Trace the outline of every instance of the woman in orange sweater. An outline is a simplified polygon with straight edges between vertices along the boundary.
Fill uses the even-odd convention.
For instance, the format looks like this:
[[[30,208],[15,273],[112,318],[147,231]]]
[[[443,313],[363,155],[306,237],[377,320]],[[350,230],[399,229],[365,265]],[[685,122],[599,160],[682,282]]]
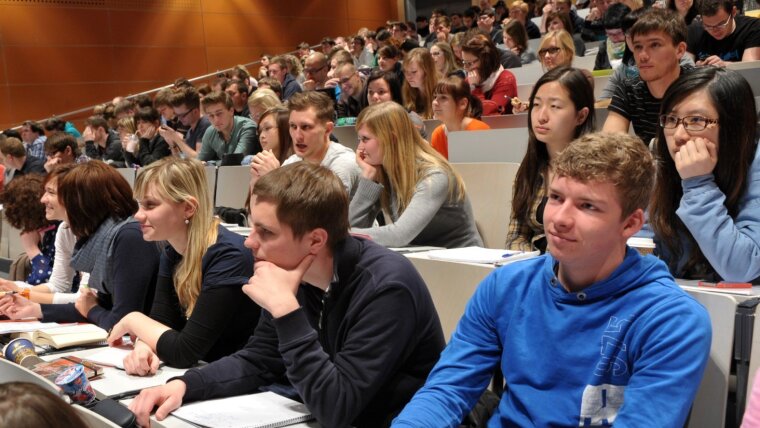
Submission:
[[[432,147],[448,159],[448,143],[447,136],[449,132],[458,131],[467,131],[491,129],[487,124],[479,120],[482,113],[482,105],[480,100],[471,94],[469,86],[466,81],[458,77],[452,76],[440,80],[434,90],[432,105],[434,117],[442,122],[433,132],[430,139]]]

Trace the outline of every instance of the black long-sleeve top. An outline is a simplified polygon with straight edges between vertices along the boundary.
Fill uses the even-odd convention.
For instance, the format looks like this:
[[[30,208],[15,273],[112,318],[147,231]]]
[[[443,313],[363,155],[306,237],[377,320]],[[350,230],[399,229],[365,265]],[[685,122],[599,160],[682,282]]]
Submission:
[[[244,237],[219,226],[217,240],[203,255],[201,264],[202,278],[201,290],[190,318],[185,318],[185,310],[180,304],[172,279],[176,266],[183,258],[171,246],[167,247],[162,255],[156,292],[150,317],[172,328],[161,335],[156,345],[159,358],[172,367],[190,367],[200,360],[210,362],[231,354],[242,348],[253,333],[260,314],[260,307],[242,292],[242,288],[253,274],[253,257],[251,251],[243,246]]]

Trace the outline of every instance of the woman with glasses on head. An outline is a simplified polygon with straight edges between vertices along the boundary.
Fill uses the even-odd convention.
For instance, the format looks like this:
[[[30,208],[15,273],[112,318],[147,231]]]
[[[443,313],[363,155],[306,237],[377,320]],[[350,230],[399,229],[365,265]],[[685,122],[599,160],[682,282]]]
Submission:
[[[155,374],[160,360],[173,367],[188,367],[200,360],[210,362],[233,353],[244,346],[257,324],[260,308],[242,293],[242,288],[253,274],[253,257],[251,251],[243,247],[244,237],[222,227],[213,215],[213,207],[203,166],[199,161],[171,158],[157,162],[142,170],[135,181],[135,196],[140,206],[135,218],[140,224],[144,241],[168,243],[162,252],[155,295],[149,315],[139,312],[129,313],[112,328],[108,340],[111,345],[127,333],[138,338],[133,350],[124,360],[124,368],[128,374],[145,375]]]
[[[442,77],[455,76],[459,77],[463,79],[466,77],[465,72],[458,66],[456,58],[448,42],[436,42],[430,49],[430,53],[433,57],[437,71]]]
[[[594,101],[593,90],[585,74],[582,70],[566,67],[557,67],[545,73],[535,84],[530,97],[528,116],[528,144],[527,151],[519,167],[514,183],[512,208],[505,248],[512,250],[545,252],[547,244],[543,224],[543,212],[547,201],[546,184],[551,174],[551,160],[575,139],[594,130]]]
[[[482,35],[475,35],[462,46],[462,56],[464,68],[467,73],[467,81],[474,96],[480,99],[483,106],[483,115],[485,116],[511,113],[511,99],[517,96],[517,86],[515,77],[510,71],[503,68],[500,62],[498,50],[491,40]]]
[[[760,155],[757,150],[757,122],[754,97],[750,86],[742,76],[733,71],[715,67],[703,67],[682,76],[668,88],[662,100],[660,122],[655,149],[659,162],[655,191],[649,210],[649,220],[654,231],[657,255],[666,261],[674,277],[714,281],[757,282],[760,277]]]
[[[549,30],[540,41],[538,53],[538,59],[545,71],[549,71],[557,67],[566,66],[572,66],[573,58],[575,54],[574,42],[571,35],[566,30]]]

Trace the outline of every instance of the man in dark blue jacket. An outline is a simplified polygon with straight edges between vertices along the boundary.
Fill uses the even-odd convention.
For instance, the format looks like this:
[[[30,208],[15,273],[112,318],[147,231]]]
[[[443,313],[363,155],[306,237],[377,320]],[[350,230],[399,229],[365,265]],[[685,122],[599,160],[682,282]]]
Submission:
[[[321,425],[327,427],[386,427],[424,382],[445,345],[440,322],[429,293],[419,274],[406,258],[371,242],[348,235],[348,199],[342,182],[329,169],[299,161],[275,170],[260,178],[255,185],[251,197],[252,230],[246,242],[256,257],[254,275],[243,291],[264,309],[256,331],[244,349],[204,367],[188,371],[185,375],[160,387],[144,390],[129,407],[137,414],[140,425],[147,426],[150,411],[158,404],[156,416],[160,421],[185,401],[203,400],[256,392],[272,384],[289,383]]]

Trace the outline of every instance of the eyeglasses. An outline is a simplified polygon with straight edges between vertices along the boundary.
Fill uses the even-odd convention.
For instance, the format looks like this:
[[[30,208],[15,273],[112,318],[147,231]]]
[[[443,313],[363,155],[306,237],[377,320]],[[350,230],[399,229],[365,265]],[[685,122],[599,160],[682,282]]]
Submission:
[[[537,54],[541,57],[545,56],[548,52],[548,54],[553,56],[558,54],[559,53],[561,49],[558,47],[550,47],[548,48],[540,49]]]
[[[725,21],[721,23],[714,25],[710,25],[706,24],[702,20],[702,25],[705,30],[712,31],[723,29],[727,27],[733,17],[733,14],[729,14],[729,15]]]
[[[439,51],[432,51],[430,52],[431,56],[436,56],[436,57],[441,55],[441,52]]]
[[[348,83],[353,76],[357,74],[357,72],[355,72],[349,76],[342,78],[339,79],[339,83],[342,85]]]
[[[188,115],[195,109],[193,108],[184,113],[177,113],[176,115],[179,119],[183,119]]]
[[[479,59],[477,57],[475,60],[471,61],[467,61],[463,60],[462,63],[463,67],[468,69],[472,67],[479,62]]]
[[[697,132],[702,131],[711,125],[719,123],[717,119],[712,119],[700,116],[687,116],[680,118],[674,115],[661,115],[659,118],[659,123],[662,128],[667,129],[676,129],[681,123],[687,132]]]
[[[315,68],[306,68],[303,70],[305,74],[313,74],[318,72],[323,69],[327,67],[326,63],[325,65]]]
[[[623,37],[627,34],[621,29],[618,29],[614,30],[606,30],[605,32],[608,38],[613,39],[620,39],[618,38]]]

